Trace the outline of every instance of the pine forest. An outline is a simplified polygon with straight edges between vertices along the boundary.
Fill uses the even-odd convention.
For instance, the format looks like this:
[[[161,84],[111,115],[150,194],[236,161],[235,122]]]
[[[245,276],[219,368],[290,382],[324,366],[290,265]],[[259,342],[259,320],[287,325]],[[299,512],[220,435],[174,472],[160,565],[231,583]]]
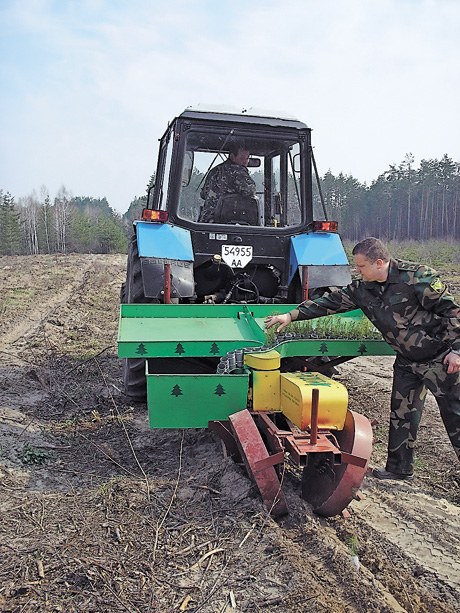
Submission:
[[[340,173],[336,176],[328,170],[314,186],[315,210],[320,210],[322,196],[328,219],[338,221],[339,233],[345,241],[356,242],[367,236],[376,236],[387,242],[416,241],[441,241],[453,243],[460,239],[460,163],[453,161],[446,153],[441,159],[423,160],[417,168],[412,154],[407,154],[399,165],[392,165],[369,185],[360,182],[351,175]],[[28,196],[15,199],[14,195],[0,190],[0,255],[79,252],[99,253],[126,252],[132,221],[139,217],[147,196],[133,198],[125,214],[121,216],[111,208],[106,198],[75,197],[63,186],[52,199],[46,188],[42,187],[39,195],[35,192]]]

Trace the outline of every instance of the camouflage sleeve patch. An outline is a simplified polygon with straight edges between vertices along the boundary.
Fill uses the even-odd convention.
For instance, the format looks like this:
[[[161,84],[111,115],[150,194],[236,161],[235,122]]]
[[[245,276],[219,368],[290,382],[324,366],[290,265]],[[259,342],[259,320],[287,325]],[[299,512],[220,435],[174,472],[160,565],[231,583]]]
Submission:
[[[440,294],[443,293],[446,289],[446,285],[438,278],[436,278],[430,283],[430,287],[436,292]]]
[[[398,268],[401,270],[416,272],[420,267],[420,265],[419,264],[403,261],[398,261]]]

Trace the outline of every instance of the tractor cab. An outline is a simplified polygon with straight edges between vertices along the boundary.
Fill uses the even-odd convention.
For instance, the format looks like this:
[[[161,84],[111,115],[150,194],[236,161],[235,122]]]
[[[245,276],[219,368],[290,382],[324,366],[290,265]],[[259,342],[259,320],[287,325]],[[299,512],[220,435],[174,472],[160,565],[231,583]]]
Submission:
[[[202,110],[190,109],[181,114],[170,126],[161,140],[156,186],[148,207],[159,210],[167,210],[171,221],[187,228],[195,228],[200,222],[204,201],[202,194],[208,177],[215,168],[229,159],[232,144],[238,143],[251,154],[247,166],[248,173],[255,186],[254,199],[237,193],[227,192],[227,202],[223,201],[215,221],[216,225],[236,224],[274,230],[272,234],[305,230],[313,218],[311,191],[310,132],[306,125],[295,120],[246,114],[212,113]]]
[[[309,289],[346,285],[351,280],[347,260],[334,222],[325,221],[325,210],[313,204],[311,130],[303,123],[292,117],[252,109],[239,111],[225,107],[212,109],[199,107],[189,108],[172,121],[161,139],[155,182],[149,191],[147,207],[137,225],[137,247],[142,264],[145,297],[161,300],[164,282],[163,262],[171,262],[172,298],[184,302],[229,302],[278,303],[297,302],[303,299]],[[232,165],[239,172],[236,181],[227,180],[223,168],[232,161],[232,148],[239,144],[248,154],[243,168]],[[210,191],[207,182],[222,168],[223,188],[216,179]],[[214,198],[211,215],[208,206],[209,194]],[[168,226],[169,232],[157,230],[158,224]],[[237,185],[241,181],[245,184],[246,192]]]

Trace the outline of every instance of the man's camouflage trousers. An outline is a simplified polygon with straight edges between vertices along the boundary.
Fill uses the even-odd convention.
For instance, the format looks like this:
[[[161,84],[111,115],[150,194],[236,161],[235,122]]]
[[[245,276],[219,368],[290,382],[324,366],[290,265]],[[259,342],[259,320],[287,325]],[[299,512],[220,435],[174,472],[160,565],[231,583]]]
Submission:
[[[393,472],[401,474],[412,474],[414,470],[414,446],[427,392],[428,389],[435,397],[446,429],[457,456],[460,460],[460,373],[447,374],[447,366],[442,364],[447,352],[429,362],[425,363],[418,363],[412,362],[398,355],[395,361],[389,432],[387,470]]]

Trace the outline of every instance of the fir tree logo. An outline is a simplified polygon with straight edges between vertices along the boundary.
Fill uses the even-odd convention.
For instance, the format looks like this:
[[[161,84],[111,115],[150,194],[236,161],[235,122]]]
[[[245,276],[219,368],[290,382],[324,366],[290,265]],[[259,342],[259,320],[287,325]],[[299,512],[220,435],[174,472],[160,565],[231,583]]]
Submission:
[[[136,351],[136,354],[142,356],[146,354],[147,352],[147,350],[144,344],[142,342],[138,347]]]
[[[173,388],[171,392],[171,395],[175,396],[176,398],[181,395],[183,395],[183,393],[180,387],[176,384]]]
[[[175,353],[180,355],[186,352],[182,344],[180,343],[178,343],[176,347]]]
[[[215,355],[219,353],[220,351],[218,345],[214,342],[211,347],[210,352],[211,354]]]
[[[358,351],[361,355],[365,355],[363,354],[367,353],[367,348],[365,344],[363,342],[358,349]]]
[[[222,385],[220,384],[218,384],[216,388],[215,395],[218,395],[219,397],[226,394],[226,393]]]
[[[328,348],[326,343],[324,341],[321,345],[319,350],[320,350],[322,354],[328,353]]]

